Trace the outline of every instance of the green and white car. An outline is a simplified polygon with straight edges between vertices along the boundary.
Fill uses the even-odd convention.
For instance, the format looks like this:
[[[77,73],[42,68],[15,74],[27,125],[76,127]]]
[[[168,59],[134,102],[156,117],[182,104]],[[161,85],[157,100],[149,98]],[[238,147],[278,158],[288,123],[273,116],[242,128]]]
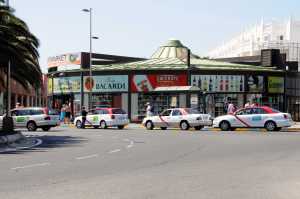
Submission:
[[[59,116],[57,112],[53,110],[47,108],[37,107],[27,107],[25,108],[18,108],[11,110],[11,116],[13,117],[14,123],[14,127],[17,128],[26,128],[30,131],[36,131],[38,127],[39,128],[40,128],[44,131],[49,131],[51,127],[59,126],[60,125]],[[3,118],[5,116],[0,116],[0,128],[2,128],[2,124]]]

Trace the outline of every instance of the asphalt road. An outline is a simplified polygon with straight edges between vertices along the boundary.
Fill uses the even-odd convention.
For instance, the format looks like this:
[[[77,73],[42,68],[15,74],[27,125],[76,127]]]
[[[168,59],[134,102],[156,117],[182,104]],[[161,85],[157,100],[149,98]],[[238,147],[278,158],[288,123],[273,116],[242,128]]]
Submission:
[[[203,199],[231,199],[235,198],[252,199],[285,199],[300,198],[300,133],[290,132],[278,132],[274,133],[260,132],[222,132],[194,131],[182,132],[178,130],[163,130],[148,131],[141,129],[110,130],[90,129],[80,130],[73,128],[58,128],[47,133],[43,132],[26,132],[27,135],[35,136],[43,139],[43,144],[34,149],[4,154],[0,154],[0,192],[1,198],[10,199],[54,199],[152,199]]]

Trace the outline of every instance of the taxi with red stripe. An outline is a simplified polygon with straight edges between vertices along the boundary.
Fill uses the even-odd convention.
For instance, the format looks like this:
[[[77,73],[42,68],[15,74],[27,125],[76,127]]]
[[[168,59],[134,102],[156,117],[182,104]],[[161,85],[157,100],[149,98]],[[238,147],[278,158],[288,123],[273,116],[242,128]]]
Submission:
[[[164,111],[160,114],[159,115],[146,117],[144,118],[142,123],[148,130],[152,130],[154,128],[160,128],[164,130],[170,127],[174,128],[178,127],[182,129],[183,130],[187,130],[191,127],[195,128],[196,130],[200,130],[205,126],[211,126],[212,124],[212,120],[210,115],[208,114],[202,114],[197,111],[199,110],[188,108],[174,108],[172,109],[168,109]]]
[[[213,127],[218,128],[224,131],[233,130],[237,128],[264,128],[269,131],[280,131],[284,127],[289,127],[293,125],[293,121],[289,113],[283,113],[277,110],[267,106],[257,106],[255,107],[249,107],[241,109],[232,114],[225,115],[217,117],[213,120]]]

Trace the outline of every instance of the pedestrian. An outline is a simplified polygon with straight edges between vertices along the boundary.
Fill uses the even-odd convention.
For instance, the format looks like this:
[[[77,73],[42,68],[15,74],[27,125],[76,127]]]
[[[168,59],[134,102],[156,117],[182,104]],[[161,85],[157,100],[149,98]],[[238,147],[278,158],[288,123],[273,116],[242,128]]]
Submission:
[[[81,114],[82,118],[81,128],[84,129],[85,127],[86,118],[87,114],[87,110],[86,112],[84,105],[82,108]]]
[[[247,100],[246,105],[245,103],[244,108],[247,108],[251,106],[250,101],[251,100]]]
[[[21,107],[19,102],[17,102],[15,106],[15,108],[20,108]]]
[[[65,123],[68,124],[70,123],[71,112],[71,108],[68,103],[67,101],[67,104],[65,106]]]
[[[60,121],[63,122],[63,120],[65,124],[65,116],[66,112],[65,108],[65,104],[63,104],[60,111]]]
[[[253,104],[252,102],[251,107],[258,107],[259,105],[257,101],[255,100],[253,100]]]
[[[236,110],[236,109],[235,105],[231,102],[228,103],[227,114],[233,114]]]
[[[146,116],[149,117],[154,115],[154,107],[149,103],[151,102],[147,102],[146,105],[147,106],[146,109]]]

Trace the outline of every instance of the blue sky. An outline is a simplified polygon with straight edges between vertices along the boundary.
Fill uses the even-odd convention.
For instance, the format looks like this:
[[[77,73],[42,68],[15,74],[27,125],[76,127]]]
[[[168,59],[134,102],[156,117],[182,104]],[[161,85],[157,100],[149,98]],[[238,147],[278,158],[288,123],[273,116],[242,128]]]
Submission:
[[[60,0],[10,0],[11,6],[15,8],[16,12],[15,14],[25,20],[32,32],[40,39],[41,45],[39,49],[40,55],[40,61],[43,71],[46,71],[46,63],[47,57],[72,52],[89,51],[89,19],[88,14],[81,11],[82,8],[93,8],[93,28],[94,35],[99,37],[99,40],[93,40],[93,51],[99,53],[114,54],[127,56],[146,57],[150,57],[157,48],[171,38],[175,38],[181,40],[183,44],[191,48],[192,52],[204,56],[206,52],[237,34],[246,27],[260,21],[262,17],[266,20],[277,19],[286,19],[290,16],[300,19],[299,12],[300,4],[300,0],[287,0],[283,1],[271,0],[178,0],[88,0],[81,1]]]

